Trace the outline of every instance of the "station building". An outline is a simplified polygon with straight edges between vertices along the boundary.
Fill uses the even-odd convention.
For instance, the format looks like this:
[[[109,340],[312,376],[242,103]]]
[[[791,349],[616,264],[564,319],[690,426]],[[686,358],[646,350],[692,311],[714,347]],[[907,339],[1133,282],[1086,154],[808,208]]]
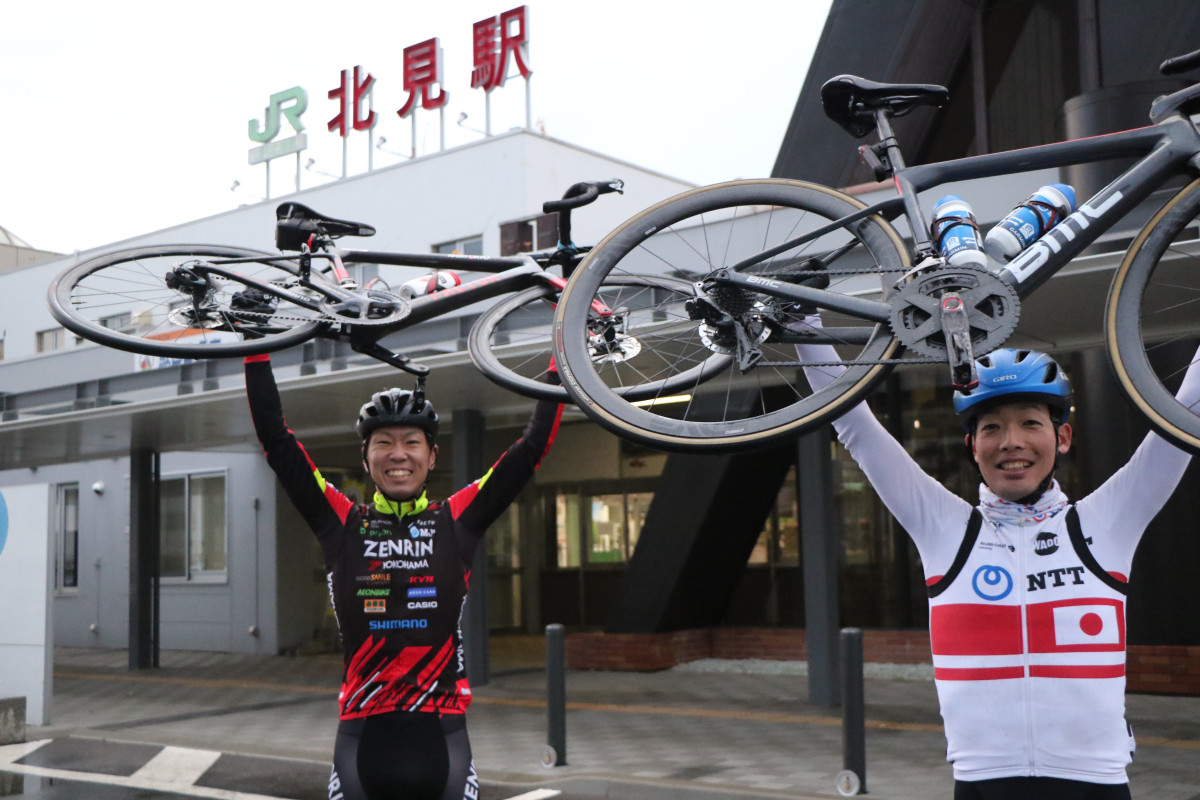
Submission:
[[[623,442],[569,410],[558,442],[532,484],[488,537],[484,612],[490,630],[536,633],[551,622],[594,634],[595,653],[667,641],[667,650],[629,665],[666,666],[678,657],[679,634],[702,630],[711,654],[714,631],[748,630],[797,633],[810,658],[830,651],[838,625],[912,633],[902,646],[928,654],[926,601],[916,550],[826,429],[762,453],[715,456],[667,455]],[[236,362],[160,363],[79,341],[56,325],[41,300],[53,276],[92,253],[28,258],[0,275],[0,311],[6,330],[0,373],[0,485],[48,484],[54,556],[54,642],[72,646],[130,647],[130,487],[138,453],[157,453],[162,505],[159,645],[267,654],[333,647],[334,635],[317,545],[277,486],[254,441]],[[1200,9],[1185,0],[1159,2],[1151,15],[1135,0],[834,1],[772,175],[834,185],[871,203],[886,191],[857,163],[854,141],[819,110],[819,87],[830,76],[848,72],[880,81],[942,83],[952,91],[948,107],[915,111],[895,124],[910,163],[997,151],[1143,125],[1151,100],[1188,82],[1158,76],[1158,62],[1200,46]],[[447,248],[501,255],[513,222],[537,232],[540,204],[578,180],[625,179],[626,195],[605,197],[576,215],[576,240],[591,241],[646,206],[689,188],[686,183],[522,129],[288,196],[331,215],[375,224],[380,233],[365,246],[419,252]],[[1126,460],[1147,430],[1112,379],[1102,344],[1102,301],[1121,252],[1165,195],[1160,195],[1052,280],[1022,310],[1022,325],[1012,344],[1048,350],[1066,366],[1077,389],[1077,445],[1061,476],[1070,497],[1082,497]],[[358,406],[374,391],[397,382],[396,371],[324,343],[310,343],[274,357],[289,422],[329,480],[352,491],[367,492],[352,428]],[[422,324],[393,341],[434,369],[429,395],[446,422],[441,458],[493,457],[517,436],[531,402],[490,385],[471,365],[463,346],[471,312]],[[1200,618],[1191,613],[1190,577],[1200,568],[1200,541],[1190,500],[1200,489],[1200,469],[1194,466],[1142,542],[1129,603],[1130,644],[1167,648],[1182,660],[1200,643]],[[871,406],[925,469],[966,498],[974,498],[978,478],[968,461],[943,371],[932,367],[894,375],[871,399]],[[939,190],[969,198],[985,228],[1043,184],[1066,179],[1086,197],[1113,175],[1111,164],[985,179]],[[112,249],[158,243],[209,242],[271,250],[275,203],[261,203],[112,245]],[[435,476],[431,497],[452,491],[454,467]],[[747,636],[736,646],[745,657],[762,654]]]

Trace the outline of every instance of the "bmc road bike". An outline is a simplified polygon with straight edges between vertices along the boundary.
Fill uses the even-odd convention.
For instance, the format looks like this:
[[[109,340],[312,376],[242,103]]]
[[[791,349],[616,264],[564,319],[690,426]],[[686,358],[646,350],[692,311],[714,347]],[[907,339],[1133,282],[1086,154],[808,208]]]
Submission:
[[[1200,179],[1200,84],[1155,100],[1147,127],[1096,137],[907,167],[890,121],[920,105],[943,106],[949,93],[939,85],[883,84],[843,74],[822,87],[824,112],[857,138],[876,131],[879,141],[858,150],[879,181],[891,180],[896,193],[871,206],[826,186],[788,180],[742,180],[692,190],[641,212],[597,244],[571,278],[558,303],[554,325],[560,375],[572,398],[595,421],[621,435],[661,449],[695,451],[760,447],[831,421],[857,403],[894,369],[932,363],[948,364],[952,385],[968,388],[974,379],[974,359],[1002,345],[1017,326],[1022,301],[1154,192],[1182,183],[1133,240],[1113,277],[1104,313],[1104,340],[1119,382],[1156,430],[1193,452],[1200,452],[1200,415],[1176,401],[1171,390],[1192,359],[1193,348],[1169,345],[1200,334]],[[947,183],[1119,158],[1135,158],[1133,165],[1000,270],[950,265],[938,254],[918,193]],[[617,278],[690,283],[694,294],[683,310],[659,309],[672,333],[660,330],[655,393],[635,406],[625,394],[641,380],[631,370],[599,368],[590,351],[584,321],[605,284]],[[814,392],[802,375],[803,366],[843,370],[832,382]],[[805,362],[796,344],[832,344],[835,358]],[[1200,51],[1165,61],[1162,73],[1176,74],[1200,65]],[[907,242],[890,222],[902,216],[912,234]],[[684,391],[669,377],[694,376]]]
[[[562,199],[544,203],[543,213],[556,213],[560,245],[554,250],[507,258],[431,253],[398,253],[337,248],[336,239],[374,235],[371,225],[327,217],[293,201],[277,206],[276,254],[219,245],[169,245],[120,250],[90,258],[60,274],[47,291],[52,316],[75,334],[110,347],[147,355],[202,359],[245,356],[280,350],[317,337],[347,342],[352,349],[415,375],[422,386],[429,368],[380,343],[385,336],[480,302],[501,298],[479,315],[468,336],[469,355],[481,371],[498,384],[527,396],[568,402],[562,387],[545,383],[553,308],[566,279],[590,248],[571,245],[571,212],[605,193],[622,191],[622,181],[572,185]],[[643,379],[629,391],[648,398],[703,377],[672,372],[661,385],[653,376],[659,345],[653,341],[668,309],[677,312],[692,295],[687,283],[617,275],[596,291],[588,314],[589,337],[596,361],[637,370]],[[396,289],[376,277],[360,285],[348,269],[357,264],[396,265],[435,270]],[[460,284],[458,272],[491,273]]]

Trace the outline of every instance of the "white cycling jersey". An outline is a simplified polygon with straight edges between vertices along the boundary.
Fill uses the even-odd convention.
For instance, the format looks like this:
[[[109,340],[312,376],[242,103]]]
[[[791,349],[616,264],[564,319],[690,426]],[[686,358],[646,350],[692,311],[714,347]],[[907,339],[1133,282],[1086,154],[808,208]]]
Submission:
[[[981,502],[974,508],[926,474],[862,403],[833,423],[839,437],[890,511],[909,534],[919,551],[930,596],[930,634],[936,685],[955,779],[969,781],[1018,776],[1051,777],[1109,784],[1124,784],[1134,742],[1124,716],[1125,664],[1125,589],[1137,545],[1147,525],[1171,496],[1191,457],[1154,433],[1147,436],[1129,462],[1093,493],[1071,506],[1055,482],[1035,506],[1023,507],[999,498],[981,484]],[[1190,369],[1178,397],[1200,400],[1200,369]],[[805,360],[832,360],[831,348],[804,345],[798,349]],[[834,377],[828,368],[805,369],[816,389]]]

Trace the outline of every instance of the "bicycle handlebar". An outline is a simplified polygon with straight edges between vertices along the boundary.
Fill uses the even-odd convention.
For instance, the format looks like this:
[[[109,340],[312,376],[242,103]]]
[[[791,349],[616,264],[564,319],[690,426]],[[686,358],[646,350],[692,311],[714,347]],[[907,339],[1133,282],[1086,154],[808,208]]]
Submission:
[[[549,201],[543,203],[543,213],[550,213],[566,211],[584,206],[594,201],[599,195],[613,192],[622,193],[624,184],[619,178],[604,182],[582,182],[572,185],[564,194],[562,199]]]
[[[543,204],[543,213],[547,214],[557,212],[558,241],[561,248],[573,248],[571,233],[571,210],[592,203],[599,195],[614,192],[623,193],[624,182],[618,178],[604,182],[580,182],[569,187],[560,200],[548,201]]]
[[[1182,73],[1200,65],[1200,49],[1192,52],[1168,59],[1160,64],[1160,72],[1164,75],[1172,75]]]

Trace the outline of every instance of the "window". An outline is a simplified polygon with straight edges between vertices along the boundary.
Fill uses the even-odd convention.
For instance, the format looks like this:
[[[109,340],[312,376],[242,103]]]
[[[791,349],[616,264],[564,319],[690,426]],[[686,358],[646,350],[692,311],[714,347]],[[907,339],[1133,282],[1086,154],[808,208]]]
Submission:
[[[775,504],[748,560],[748,564],[770,564],[794,566],[799,564],[799,525],[798,518],[796,470],[794,465],[789,471],[776,498]]]
[[[476,236],[455,240],[434,245],[433,252],[441,254],[482,255],[483,251],[482,236],[476,234]]]
[[[653,497],[653,492],[632,492],[605,494],[561,494],[556,497],[557,567],[577,567],[583,565],[627,563],[636,545]]]
[[[79,509],[79,488],[77,483],[59,485],[55,486],[53,515],[55,554],[55,590],[60,593],[74,593],[78,587],[78,531]]]
[[[102,318],[99,321],[101,326],[114,330],[127,330],[131,327],[132,317],[130,311]]]
[[[226,519],[226,480],[224,474],[194,474],[162,479],[160,486],[160,527],[161,535],[160,574],[162,578],[192,581],[222,581],[226,578],[227,564]]]
[[[36,352],[41,353],[51,352],[64,348],[67,342],[67,332],[65,328],[60,327],[52,329],[36,332]]]
[[[537,250],[553,249],[558,243],[557,214],[546,214],[534,218],[505,223],[500,226],[500,253],[501,257]]]

